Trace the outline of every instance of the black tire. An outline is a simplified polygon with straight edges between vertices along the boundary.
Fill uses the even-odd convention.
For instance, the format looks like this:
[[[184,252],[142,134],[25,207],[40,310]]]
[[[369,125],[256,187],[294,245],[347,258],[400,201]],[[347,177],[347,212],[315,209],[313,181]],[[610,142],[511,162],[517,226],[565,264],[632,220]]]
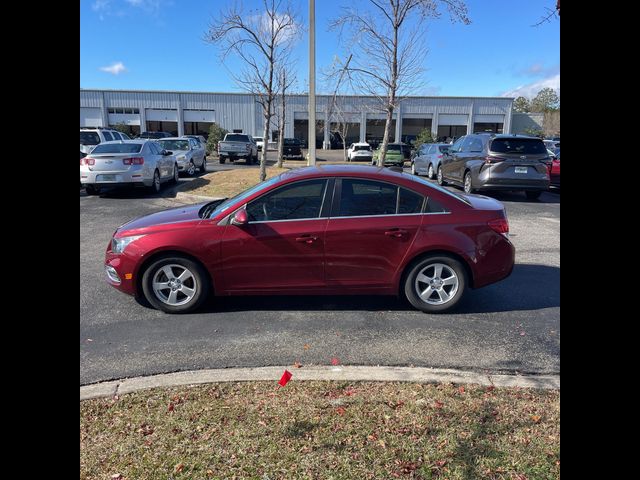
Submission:
[[[527,191],[525,192],[527,199],[532,200],[537,200],[540,196],[542,192],[543,191]]]
[[[472,176],[470,171],[467,171],[464,176],[464,185],[463,189],[466,194],[473,194],[475,190],[474,189],[472,185]]]
[[[258,164],[259,162],[259,158],[257,152],[253,159],[253,163],[255,164]]]
[[[152,191],[151,192],[156,194],[160,192],[162,187],[161,184],[159,172],[157,169],[154,172],[154,177],[152,185],[148,188]]]
[[[441,313],[452,309],[459,303],[465,292],[468,281],[466,271],[463,265],[456,259],[452,257],[444,255],[433,255],[435,256],[424,257],[412,265],[405,277],[403,288],[408,301],[417,309],[427,313]],[[443,264],[450,268],[455,274],[458,283],[452,296],[446,303],[438,304],[434,304],[428,303],[421,298],[416,291],[415,285],[418,274],[434,264]],[[454,290],[453,286],[448,292],[444,286],[446,293],[450,293]],[[436,297],[441,298],[438,294],[432,294]]]
[[[190,160],[186,168],[185,169],[186,173],[190,176],[195,176],[195,175],[198,170],[195,165],[193,161],[194,160]]]
[[[86,185],[85,188],[86,194],[90,196],[98,195],[100,191],[99,188],[96,187],[92,185]]]
[[[221,164],[225,164],[226,159],[224,157],[220,157],[219,159],[219,163]]]
[[[433,180],[435,176],[435,175],[432,162],[431,164],[430,162],[429,165],[427,174],[427,178],[431,180]]]
[[[444,179],[442,172],[442,167],[440,166],[438,166],[437,175],[437,181],[438,185],[443,186],[447,185],[447,183]]]
[[[199,168],[199,172],[202,174],[206,173],[206,169],[207,163],[206,156],[205,156],[201,165]]]
[[[178,183],[179,177],[179,169],[177,164],[174,164],[174,169],[173,176],[170,182],[170,183],[174,185]]]
[[[203,267],[199,263],[184,257],[175,255],[169,255],[157,259],[148,266],[145,270],[142,277],[142,287],[145,299],[155,308],[167,313],[186,313],[197,309],[206,299],[210,290],[210,283],[208,274]],[[196,292],[191,300],[184,304],[175,306],[165,303],[158,298],[155,293],[152,285],[154,277],[158,271],[169,264],[182,266],[190,271],[193,275],[194,281],[193,286]]]

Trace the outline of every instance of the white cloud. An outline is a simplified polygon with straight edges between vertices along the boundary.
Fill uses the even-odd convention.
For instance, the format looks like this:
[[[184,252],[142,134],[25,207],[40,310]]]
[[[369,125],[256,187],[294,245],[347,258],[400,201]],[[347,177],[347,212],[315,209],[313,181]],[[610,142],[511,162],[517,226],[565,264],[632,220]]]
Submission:
[[[117,75],[127,70],[123,63],[121,62],[116,62],[109,66],[104,67],[100,67],[100,70],[115,75]]]
[[[512,90],[502,93],[501,96],[508,97],[512,97],[516,98],[522,96],[529,98],[533,98],[542,88],[551,88],[555,90],[558,95],[560,95],[560,73],[526,85],[522,85]]]

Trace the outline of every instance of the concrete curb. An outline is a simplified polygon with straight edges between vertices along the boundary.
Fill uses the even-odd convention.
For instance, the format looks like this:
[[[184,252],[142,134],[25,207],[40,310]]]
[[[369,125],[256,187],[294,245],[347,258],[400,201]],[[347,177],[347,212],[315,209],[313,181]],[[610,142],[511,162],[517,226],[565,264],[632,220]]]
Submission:
[[[95,398],[110,397],[152,388],[191,385],[221,382],[256,381],[278,381],[286,368],[291,372],[294,380],[380,381],[393,382],[446,383],[492,385],[499,387],[517,387],[543,389],[560,389],[560,375],[502,375],[484,374],[452,369],[435,369],[422,367],[350,366],[314,366],[297,369],[287,366],[272,366],[270,367],[214,369],[144,376],[80,386],[80,401]]]
[[[188,193],[177,191],[175,198],[177,200],[184,201],[192,203],[199,203],[212,201],[221,199],[221,197],[213,197],[198,195],[188,194]]]

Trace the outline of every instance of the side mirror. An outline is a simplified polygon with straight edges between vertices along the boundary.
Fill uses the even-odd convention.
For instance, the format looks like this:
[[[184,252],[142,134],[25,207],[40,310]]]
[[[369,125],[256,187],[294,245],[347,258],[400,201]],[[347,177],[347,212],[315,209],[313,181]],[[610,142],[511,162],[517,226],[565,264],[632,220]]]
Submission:
[[[239,210],[235,213],[231,219],[231,223],[232,225],[241,226],[248,224],[248,216],[247,212],[245,208],[244,208],[240,210]]]

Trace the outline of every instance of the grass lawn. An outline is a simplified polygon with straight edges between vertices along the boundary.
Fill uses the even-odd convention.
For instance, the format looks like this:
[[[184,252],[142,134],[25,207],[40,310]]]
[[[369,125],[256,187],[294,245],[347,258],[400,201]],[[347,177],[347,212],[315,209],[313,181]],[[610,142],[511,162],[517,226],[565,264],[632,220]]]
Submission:
[[[243,382],[149,390],[112,399],[87,400],[80,403],[80,479],[164,479],[250,478],[254,479],[325,478],[385,479],[389,478],[488,479],[534,480],[559,478],[559,392],[516,388],[496,388],[470,385],[397,383],[295,381],[283,388],[276,391],[276,382]]]
[[[259,169],[251,168],[253,169],[240,169],[216,172],[205,175],[190,182],[181,191],[191,194],[214,197],[230,198],[259,183]],[[268,167],[266,171],[267,179],[290,170],[285,168]]]

